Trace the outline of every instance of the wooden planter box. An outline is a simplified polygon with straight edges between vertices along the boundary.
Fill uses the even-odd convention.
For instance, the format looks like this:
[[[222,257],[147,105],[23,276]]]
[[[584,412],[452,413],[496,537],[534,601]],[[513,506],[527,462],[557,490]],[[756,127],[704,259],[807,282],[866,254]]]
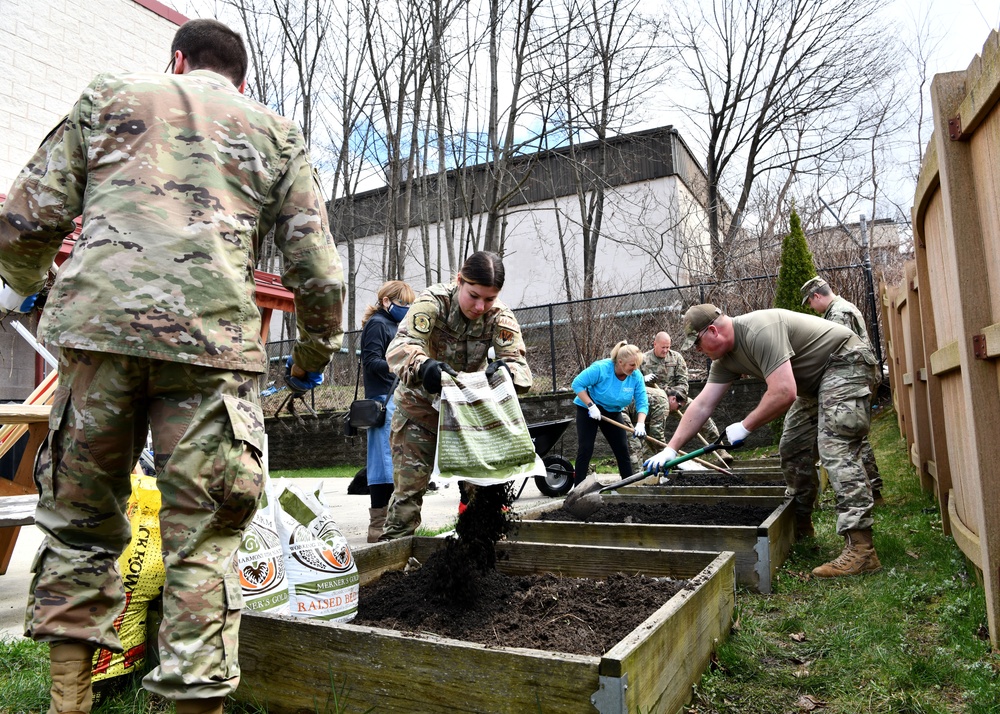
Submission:
[[[634,486],[626,486],[616,492],[622,495],[695,495],[718,496],[753,496],[779,498],[784,498],[785,485],[772,485],[776,481],[783,482],[784,476],[780,470],[745,469],[734,469],[733,473],[741,480],[741,485],[722,485],[718,486],[702,485],[685,485],[685,472],[680,472],[671,476],[671,482],[660,486],[655,478],[647,479]]]
[[[733,553],[684,552],[513,542],[501,544],[509,558],[497,562],[499,570],[512,576],[552,572],[571,577],[605,577],[619,571],[671,578],[697,578],[693,588],[675,595],[636,629],[601,657],[518,648],[490,647],[435,635],[244,612],[240,632],[241,682],[235,698],[265,706],[271,714],[324,711],[336,686],[341,711],[448,713],[454,712],[557,713],[597,712],[621,714],[652,711],[674,714],[687,702],[715,647],[728,635],[735,599],[735,559]],[[441,538],[409,537],[355,551],[363,586],[387,571],[402,569],[411,555],[422,562],[444,544]]]
[[[736,579],[739,584],[768,595],[772,588],[772,578],[787,557],[795,538],[794,529],[794,513],[790,502],[781,497],[764,497],[684,495],[611,495],[606,492],[601,496],[609,503],[647,502],[696,503],[746,502],[756,505],[773,505],[774,509],[764,522],[757,526],[626,524],[538,520],[543,512],[560,508],[562,501],[544,505],[521,514],[522,520],[514,539],[529,542],[583,544],[623,548],[652,548],[673,550],[730,551],[736,553]]]

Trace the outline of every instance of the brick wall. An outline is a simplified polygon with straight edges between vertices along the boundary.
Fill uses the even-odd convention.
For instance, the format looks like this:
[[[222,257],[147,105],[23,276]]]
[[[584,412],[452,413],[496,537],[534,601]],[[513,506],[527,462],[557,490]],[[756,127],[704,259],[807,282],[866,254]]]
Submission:
[[[364,434],[350,438],[343,436],[341,414],[321,413],[318,419],[307,417],[299,425],[294,418],[268,419],[266,425],[269,453],[269,465],[271,469],[319,468],[345,464],[361,466],[365,463],[366,443]],[[720,429],[744,417],[755,407],[764,391],[765,385],[761,380],[747,379],[735,383],[716,411],[714,418]],[[521,399],[522,410],[528,425],[571,417],[575,419],[575,406],[572,402],[574,395],[570,392],[552,395],[532,396]],[[548,452],[575,461],[577,444],[574,422],[570,422],[561,439]],[[764,446],[771,442],[771,430],[763,427],[753,433],[748,441],[749,446]],[[599,435],[596,441],[595,458],[612,458],[611,453],[603,437]],[[700,392],[703,382],[691,382],[691,396]],[[701,444],[692,442],[686,450],[699,448]]]
[[[0,193],[5,193],[44,137],[67,111],[93,76],[102,71],[144,71],[163,72],[170,58],[170,43],[178,25],[133,0],[3,0],[0,27],[0,54],[5,69],[0,75]]]

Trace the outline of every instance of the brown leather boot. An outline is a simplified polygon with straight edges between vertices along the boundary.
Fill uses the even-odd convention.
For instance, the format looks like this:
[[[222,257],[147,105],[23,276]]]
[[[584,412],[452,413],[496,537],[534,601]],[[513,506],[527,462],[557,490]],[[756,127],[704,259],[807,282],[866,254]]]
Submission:
[[[377,543],[381,535],[387,514],[387,506],[380,508],[369,508],[370,520],[367,536],[367,543]]]
[[[806,514],[796,513],[795,518],[795,532],[796,540],[800,540],[809,537],[815,537],[814,527],[811,518],[811,514]]]
[[[92,707],[92,691],[91,682],[93,654],[96,648],[91,645],[78,642],[64,642],[50,645],[51,703],[47,714],[90,714]]]
[[[224,697],[214,697],[206,699],[188,699],[175,701],[176,714],[223,714],[223,707]]]
[[[846,542],[844,550],[837,558],[816,568],[812,571],[816,577],[825,578],[856,575],[868,572],[876,572],[882,567],[872,543],[872,530],[868,529],[848,530],[845,537]]]
[[[874,502],[874,506],[880,507],[885,505],[885,500],[881,493],[880,489],[873,488],[872,491]]]

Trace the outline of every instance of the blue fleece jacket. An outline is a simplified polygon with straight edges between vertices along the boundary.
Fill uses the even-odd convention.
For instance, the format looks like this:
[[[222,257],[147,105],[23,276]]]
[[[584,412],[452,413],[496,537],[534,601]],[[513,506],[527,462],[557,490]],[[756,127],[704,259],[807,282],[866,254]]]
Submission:
[[[614,362],[610,359],[603,359],[595,362],[582,371],[572,382],[572,388],[575,394],[585,389],[596,404],[607,412],[620,412],[634,400],[637,412],[648,414],[648,400],[643,377],[640,370],[636,369],[622,381],[615,375]],[[577,396],[573,403],[583,407],[588,406]]]

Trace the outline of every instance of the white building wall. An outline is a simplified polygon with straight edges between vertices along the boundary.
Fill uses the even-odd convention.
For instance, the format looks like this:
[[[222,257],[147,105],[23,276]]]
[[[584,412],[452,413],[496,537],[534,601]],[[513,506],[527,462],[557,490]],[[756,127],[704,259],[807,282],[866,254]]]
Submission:
[[[693,264],[702,263],[707,252],[707,224],[705,214],[684,184],[675,176],[615,188],[607,193],[603,233],[598,251],[595,293],[604,295],[645,291],[686,283]],[[569,237],[566,241],[574,300],[582,296],[583,251],[577,198],[572,196],[541,204],[516,207],[507,217],[505,264],[506,280],[500,299],[513,308],[566,301],[559,236],[560,229]],[[382,283],[382,235],[356,241],[357,264],[355,328],[359,326],[365,307],[373,302],[375,294]],[[405,280],[418,292],[425,287],[420,228],[410,230]],[[431,227],[432,264],[437,264],[437,227]],[[347,269],[346,247],[341,245],[341,256]],[[442,273],[441,282],[448,282],[455,276]],[[456,237],[466,226],[456,225]]]
[[[0,75],[0,193],[6,193],[19,172],[51,129],[68,110],[95,74],[104,71],[164,71],[170,58],[170,44],[178,25],[132,0],[0,0],[0,65],[5,69]]]

